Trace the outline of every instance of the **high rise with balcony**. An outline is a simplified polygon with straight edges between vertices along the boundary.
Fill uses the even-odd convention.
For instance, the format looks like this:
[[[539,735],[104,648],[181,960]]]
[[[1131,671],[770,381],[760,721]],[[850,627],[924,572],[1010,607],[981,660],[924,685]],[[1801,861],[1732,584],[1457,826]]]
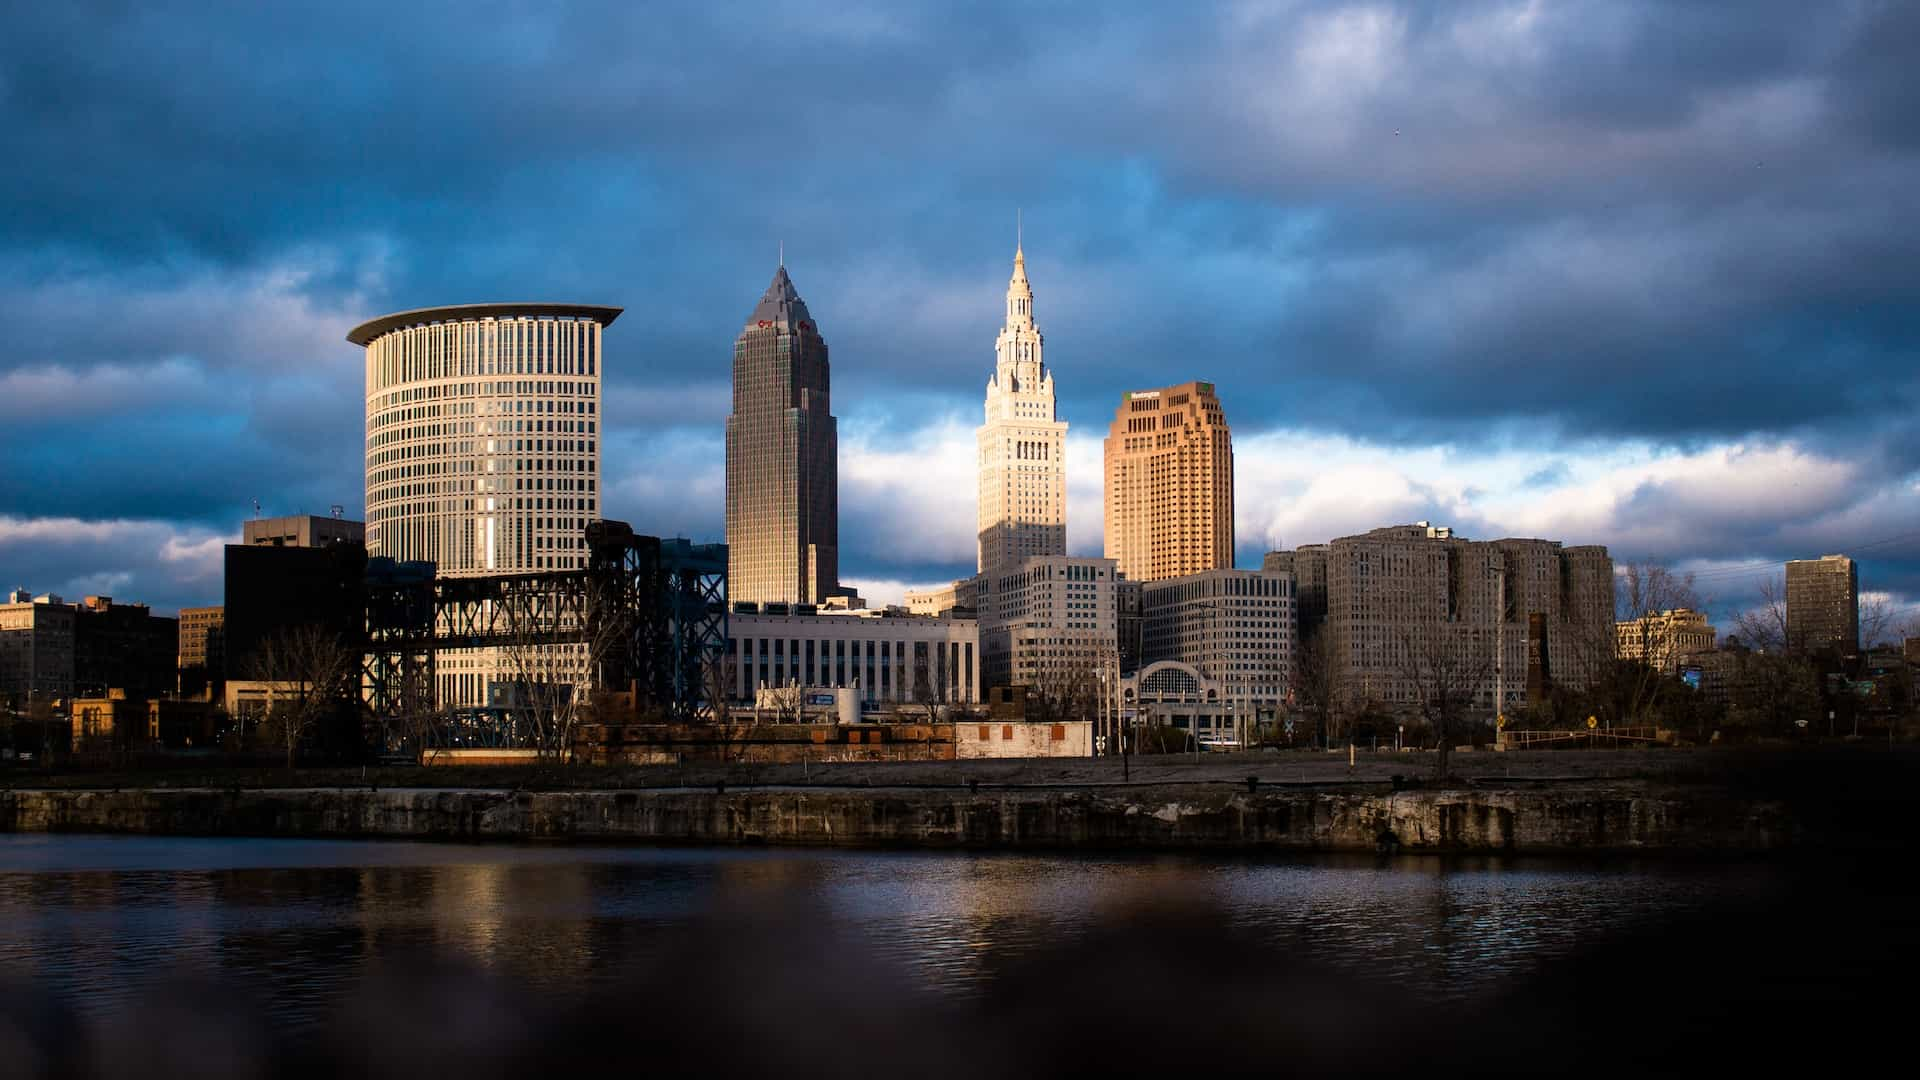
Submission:
[[[1114,559],[1127,579],[1148,582],[1232,567],[1234,557],[1233,458],[1231,435],[1212,383],[1195,381],[1163,388],[1128,393],[1120,404],[1105,442],[1105,556]]]
[[[831,408],[828,346],[782,264],[734,343],[731,414],[726,423],[726,537],[729,548],[728,591],[731,600],[758,603],[817,603],[839,592],[837,530],[837,430]]]

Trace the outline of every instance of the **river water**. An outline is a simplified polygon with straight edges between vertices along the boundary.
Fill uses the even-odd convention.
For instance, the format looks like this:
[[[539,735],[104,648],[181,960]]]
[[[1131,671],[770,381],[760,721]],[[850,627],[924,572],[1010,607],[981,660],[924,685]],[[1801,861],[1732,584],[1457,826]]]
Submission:
[[[1039,948],[1073,943],[1105,916],[1146,903],[1228,926],[1248,941],[1289,949],[1328,969],[1443,998],[1472,996],[1510,979],[1525,978],[1588,943],[1771,888],[1761,868],[1683,863],[1343,857],[1288,858],[843,852],[839,851],[507,846],[352,841],[0,835],[0,973],[57,995],[85,1016],[109,1013],[186,976],[225,984],[286,1028],[313,1024],[340,1006],[369,974],[410,957],[460,965],[566,996],[620,984],[693,928],[735,912],[777,911],[826,931],[933,1000],[964,1001],[980,994],[1008,964]]]

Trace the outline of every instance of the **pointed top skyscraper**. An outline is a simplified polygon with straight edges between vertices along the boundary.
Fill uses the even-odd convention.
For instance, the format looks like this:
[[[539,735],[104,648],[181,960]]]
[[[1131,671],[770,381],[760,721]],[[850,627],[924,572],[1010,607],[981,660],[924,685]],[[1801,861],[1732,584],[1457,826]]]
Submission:
[[[989,581],[1030,556],[1065,554],[1064,439],[1068,424],[1056,419],[1054,383],[1044,361],[1044,339],[1034,319],[1034,295],[1025,267],[1023,246],[1018,242],[1006,297],[1005,321],[996,342],[997,366],[986,387],[984,425],[977,430],[979,481],[977,508],[979,570]]]
[[[727,421],[726,530],[729,553],[728,595],[732,601],[815,603],[837,593],[837,431],[831,410],[828,348],[782,264],[735,342],[732,378],[732,412]]]

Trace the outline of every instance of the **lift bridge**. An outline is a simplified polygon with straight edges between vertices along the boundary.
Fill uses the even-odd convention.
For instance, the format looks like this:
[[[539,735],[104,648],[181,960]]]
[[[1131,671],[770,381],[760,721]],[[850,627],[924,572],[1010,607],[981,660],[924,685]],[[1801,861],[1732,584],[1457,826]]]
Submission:
[[[484,744],[505,745],[521,740],[501,714],[467,716],[460,725],[448,725],[436,699],[436,653],[450,649],[500,649],[516,655],[570,645],[587,663],[586,689],[632,690],[638,708],[657,710],[679,722],[695,719],[707,687],[715,685],[727,645],[726,546],[637,535],[623,522],[599,521],[586,526],[588,565],[582,570],[440,578],[433,563],[369,559],[365,580],[364,694],[375,723],[383,729],[389,747],[445,742],[450,726],[461,727]],[[503,680],[511,685],[517,673],[505,671]]]

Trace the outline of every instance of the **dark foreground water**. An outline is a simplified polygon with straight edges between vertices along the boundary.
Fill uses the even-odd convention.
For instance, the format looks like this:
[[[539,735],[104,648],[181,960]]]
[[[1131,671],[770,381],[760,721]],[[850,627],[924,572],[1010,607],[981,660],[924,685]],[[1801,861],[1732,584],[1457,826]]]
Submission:
[[[296,1031],[335,1013],[368,978],[411,964],[446,964],[503,977],[553,1000],[593,996],[647,973],[675,943],[736,918],[744,932],[821,936],[868,961],[858,982],[885,981],[887,990],[961,1005],[989,991],[1000,972],[1041,948],[1072,948],[1103,922],[1146,907],[1177,927],[1233,931],[1233,939],[1435,1002],[1472,999],[1534,976],[1584,947],[1731,902],[1762,902],[1777,886],[1777,872],[1753,866],[1345,857],[1294,859],[1054,856],[482,846],[417,843],[0,835],[0,973],[54,993],[87,1018],[111,1013],[195,977]],[[822,974],[819,994],[855,1008],[880,986],[839,985],[838,972]],[[762,950],[725,962],[745,966],[789,962]],[[1155,1005],[1204,1018],[1205,1000]],[[1152,973],[1142,972],[1137,994],[1152,999]]]

